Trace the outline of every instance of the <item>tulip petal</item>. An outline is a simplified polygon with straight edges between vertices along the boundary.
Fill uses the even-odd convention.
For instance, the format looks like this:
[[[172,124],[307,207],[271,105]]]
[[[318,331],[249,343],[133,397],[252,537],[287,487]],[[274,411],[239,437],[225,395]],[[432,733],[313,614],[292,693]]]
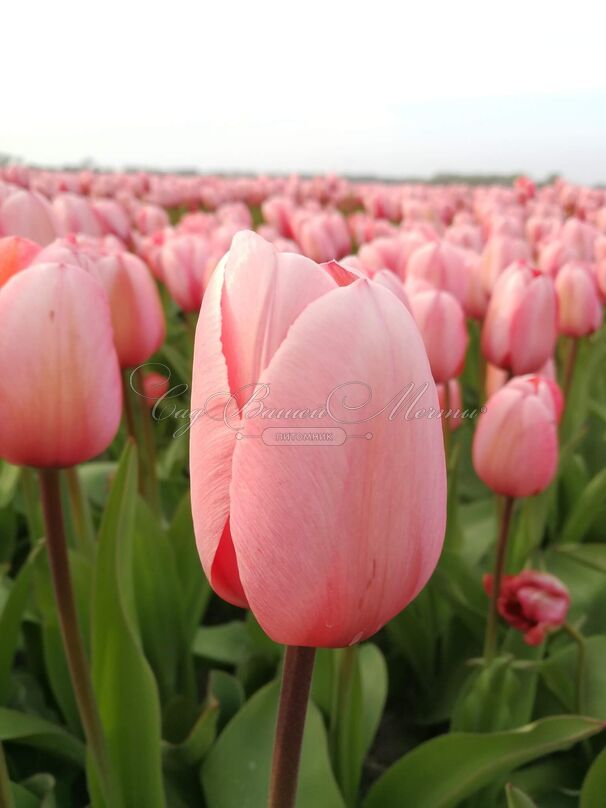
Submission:
[[[239,441],[234,454],[231,490],[231,530],[243,586],[251,608],[266,632],[276,641],[315,646],[345,646],[372,635],[419,592],[433,570],[441,550],[445,521],[445,471],[440,421],[424,417],[407,419],[401,411],[390,421],[390,413],[408,384],[424,390],[415,407],[438,409],[437,394],[419,332],[407,309],[387,290],[365,279],[335,290],[310,304],[295,322],[261,379],[270,386],[272,405],[293,408],[318,408],[339,385],[350,384],[329,400],[333,417],[309,418],[244,422],[247,438]],[[343,445],[268,446],[257,436],[267,425],[321,431],[340,426],[349,434]]]

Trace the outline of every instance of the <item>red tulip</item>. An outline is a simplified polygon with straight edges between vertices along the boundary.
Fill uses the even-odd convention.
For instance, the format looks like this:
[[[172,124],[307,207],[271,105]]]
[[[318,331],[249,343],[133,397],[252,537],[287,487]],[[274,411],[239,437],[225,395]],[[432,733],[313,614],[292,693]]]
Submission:
[[[202,304],[195,344],[192,408],[207,413],[192,426],[190,464],[194,524],[201,561],[214,590],[229,602],[250,608],[271,639],[292,645],[346,646],[374,634],[422,589],[437,562],[443,539],[445,515],[445,469],[439,419],[390,417],[380,410],[411,383],[425,390],[420,407],[439,408],[422,340],[408,311],[391,292],[344,269],[337,275],[346,286],[340,287],[330,273],[302,256],[280,253],[253,232],[237,233],[230,251],[215,271]],[[289,431],[297,435],[340,435],[339,445],[294,445],[277,439]],[[251,384],[268,393],[266,401],[251,402]],[[274,409],[274,417],[259,417],[258,404]],[[229,405],[229,390],[242,414]]]
[[[455,297],[447,292],[431,289],[413,295],[410,299],[411,310],[421,333],[427,351],[434,380],[439,384],[454,378],[460,374],[463,368],[469,338],[463,309]]]
[[[562,394],[554,381],[530,375],[514,378],[487,401],[486,411],[480,416],[473,441],[472,454],[474,468],[481,480],[496,493],[512,497],[526,497],[543,491],[551,482],[556,472],[558,459],[558,440],[557,427],[562,408]]]
[[[155,282],[145,264],[139,258],[129,253],[125,252],[106,256],[97,261],[92,270],[105,289],[110,302],[114,340],[121,367],[135,367],[147,361],[162,344],[165,337],[165,322],[163,309]]]
[[[15,274],[28,266],[34,259],[40,250],[39,245],[27,239],[15,236],[12,236],[0,239],[0,288]]]
[[[557,337],[557,299],[552,279],[520,262],[511,266],[499,277],[489,303],[482,330],[481,342],[483,354],[489,362],[499,367],[510,370],[516,375],[537,371],[553,354]]]
[[[0,421],[0,456],[12,463],[40,467],[65,467],[86,461],[104,451],[111,442],[119,426],[122,409],[121,387],[118,361],[114,347],[109,306],[104,290],[96,280],[77,266],[46,264],[28,268],[14,276],[0,291],[0,399],[2,403],[2,417]]]
[[[599,297],[599,293],[595,277],[590,267],[580,262],[572,261],[563,266],[555,280],[555,287],[558,299],[558,325],[560,333],[577,338],[581,338],[597,331],[601,326],[603,319],[603,310]]]
[[[501,582],[501,587],[497,605],[499,614],[514,628],[524,633],[524,639],[527,644],[533,646],[541,644],[548,632],[557,629],[565,623],[570,604],[570,598],[568,590],[560,580],[552,575],[531,570],[525,570],[517,575],[504,577]],[[484,579],[484,589],[490,597],[493,592],[493,575],[486,575]]]

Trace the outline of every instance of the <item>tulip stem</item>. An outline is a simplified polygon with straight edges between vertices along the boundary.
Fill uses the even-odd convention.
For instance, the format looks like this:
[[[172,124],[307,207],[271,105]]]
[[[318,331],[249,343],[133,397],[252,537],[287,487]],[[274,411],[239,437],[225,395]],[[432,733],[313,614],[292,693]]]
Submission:
[[[136,422],[132,404],[130,381],[130,373],[126,370],[122,373],[123,399],[124,412],[128,436],[136,442],[137,440],[136,427]]]
[[[109,763],[102,726],[96,704],[90,675],[78,624],[70,572],[61,501],[59,471],[55,469],[39,469],[41,494],[46,531],[46,542],[62,638],[71,679],[84,731],[101,791],[107,805],[111,805],[109,785]]]
[[[484,651],[485,664],[489,665],[494,659],[496,648],[498,621],[498,602],[506,559],[508,539],[514,498],[507,496],[504,501],[497,546],[493,580],[493,586],[486,629]]]
[[[334,725],[334,741],[333,758],[336,777],[347,806],[355,805],[359,781],[360,770],[352,761],[351,749],[356,740],[355,721],[359,716],[355,716],[355,706],[352,699],[356,683],[358,659],[358,647],[354,645],[342,649],[339,654],[340,660],[336,700],[336,713]]]
[[[0,741],[0,808],[14,808],[14,803],[12,797],[10,785],[10,780],[2,743]]]
[[[316,648],[288,646],[286,648],[275,737],[270,785],[269,808],[294,808],[295,804],[300,756]]]
[[[583,715],[584,711],[584,698],[583,696],[585,672],[586,645],[585,640],[581,633],[569,623],[565,623],[562,627],[577,645],[577,664],[575,680],[575,709],[578,715]]]
[[[563,388],[565,399],[567,400],[571,389],[573,380],[575,367],[578,354],[579,344],[579,339],[572,338],[570,347],[567,355]]]
[[[152,427],[152,417],[146,399],[143,395],[138,395],[138,402],[139,410],[142,427],[143,443],[146,456],[146,467],[148,490],[149,502],[151,506],[156,514],[160,514],[157,473],[156,466],[156,453],[155,440]],[[133,373],[139,375],[140,371],[133,371]]]

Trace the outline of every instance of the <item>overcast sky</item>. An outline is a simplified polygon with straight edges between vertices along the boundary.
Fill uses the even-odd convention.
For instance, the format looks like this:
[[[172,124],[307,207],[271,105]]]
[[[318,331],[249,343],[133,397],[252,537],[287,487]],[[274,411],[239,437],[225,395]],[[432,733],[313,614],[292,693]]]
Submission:
[[[606,182],[606,4],[591,0],[568,2],[536,0],[425,2],[310,0],[294,3],[269,0],[173,2],[106,0],[95,4],[60,0],[45,4],[23,0],[2,11],[0,150],[31,161],[59,164],[91,158],[100,165],[193,166],[203,170],[295,171],[427,176],[437,172],[526,172],[539,178],[555,170],[579,182]]]

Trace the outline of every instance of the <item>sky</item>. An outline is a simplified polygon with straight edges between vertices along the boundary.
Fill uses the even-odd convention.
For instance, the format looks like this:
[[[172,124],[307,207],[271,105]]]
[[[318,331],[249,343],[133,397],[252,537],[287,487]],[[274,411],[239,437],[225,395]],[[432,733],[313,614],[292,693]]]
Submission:
[[[100,166],[193,167],[203,171],[318,172],[392,177],[429,176],[437,172],[480,173],[524,172],[538,179],[555,171],[575,182],[606,183],[606,4],[591,0],[569,2],[534,0],[431,2],[311,0],[296,3],[270,0],[215,2],[108,0],[94,4],[61,0],[46,4],[24,0],[4,10],[0,70],[3,77],[0,113],[0,150],[30,162],[59,165],[90,159]]]

